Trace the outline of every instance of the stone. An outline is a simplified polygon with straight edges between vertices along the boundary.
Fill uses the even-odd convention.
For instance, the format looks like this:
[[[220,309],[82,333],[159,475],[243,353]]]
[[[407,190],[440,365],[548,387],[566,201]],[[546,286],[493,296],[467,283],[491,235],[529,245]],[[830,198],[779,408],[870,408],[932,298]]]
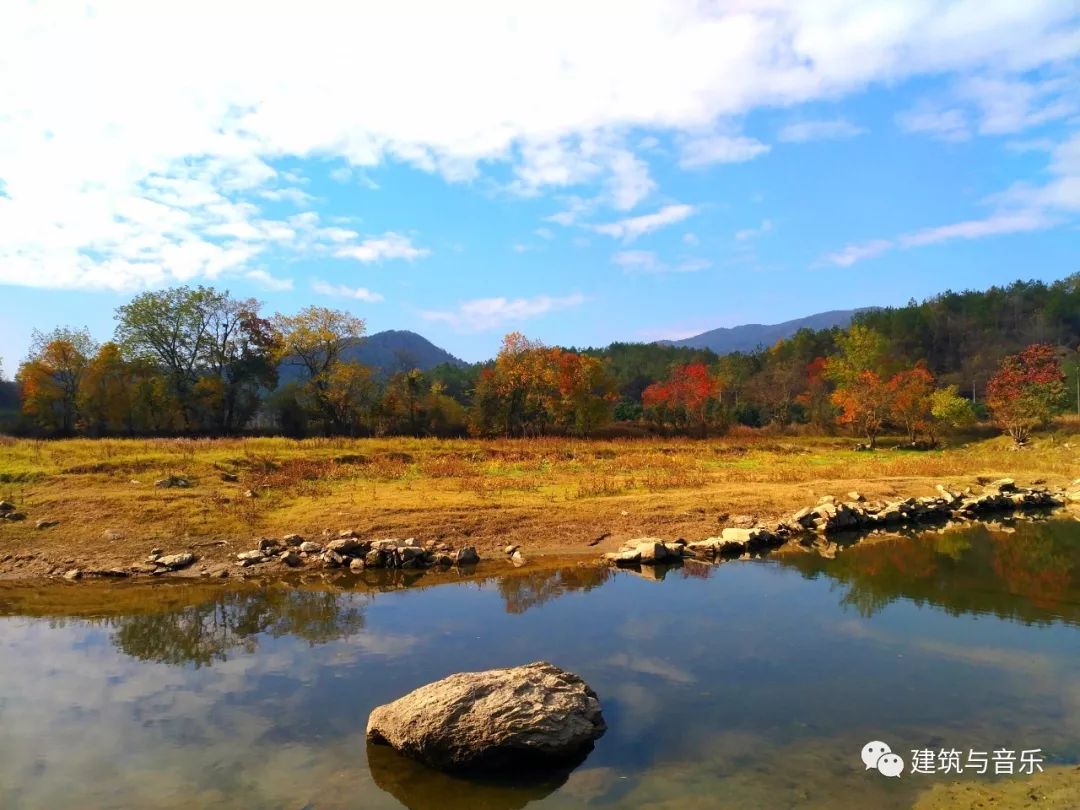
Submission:
[[[296,552],[290,550],[280,553],[279,560],[288,567],[299,567],[303,566],[303,561]]]
[[[321,544],[311,541],[304,541],[299,546],[299,550],[304,553],[311,554],[317,554],[323,551]]]
[[[4,516],[6,520],[16,522],[20,521],[24,521],[27,517],[26,512],[15,511],[6,513]]]
[[[1002,478],[988,485],[988,488],[995,489],[1000,492],[1012,492],[1016,491],[1016,487],[1015,480],[1010,478]]]
[[[350,561],[349,566],[351,573],[362,573],[365,569],[365,562],[361,559],[355,558]]]
[[[511,544],[512,545],[507,545],[504,549],[504,553],[508,555],[513,555],[519,548],[519,546]]]
[[[280,548],[279,542],[273,538],[261,538],[259,541],[259,550],[265,553],[276,553]]]
[[[641,564],[656,564],[665,561],[668,557],[668,551],[662,541],[654,538],[648,538],[631,542],[635,544],[639,557]]]
[[[848,500],[856,503],[860,503],[865,500],[863,495],[857,491],[854,490],[848,493]]]
[[[368,722],[366,739],[375,744],[388,744],[399,752],[435,768],[449,771],[511,769],[524,765],[569,762],[587,753],[606,729],[597,695],[581,678],[546,662],[536,662],[525,666],[454,675],[418,689],[393,702],[373,709]]]
[[[728,521],[732,526],[736,527],[749,528],[754,526],[756,522],[755,518],[750,515],[743,514],[732,516]]]
[[[613,552],[609,552],[604,555],[605,559],[617,565],[635,565],[639,563],[641,558],[640,551],[636,548],[626,549]]]
[[[157,565],[171,570],[175,570],[185,568],[193,564],[197,559],[196,554],[189,552],[182,552],[177,554],[162,556],[156,560]]]
[[[63,576],[66,580],[73,581],[80,579],[82,576],[82,572],[78,569],[72,569],[65,572]]]
[[[476,564],[481,560],[475,548],[471,546],[465,546],[457,551],[454,557],[455,564],[459,566]]]
[[[304,539],[301,535],[293,533],[295,534],[288,534],[282,537],[281,541],[285,546],[292,547],[300,547],[304,543]]]
[[[453,565],[453,559],[449,553],[443,552],[438,552],[433,559],[433,564],[440,567],[448,567]],[[371,553],[377,553],[376,551]]]
[[[171,475],[165,478],[156,480],[153,485],[158,488],[189,488],[191,485],[189,480],[181,476]]]
[[[54,527],[59,525],[59,521],[50,519],[42,519],[35,522],[35,529],[42,530]]]
[[[6,514],[12,512],[16,510],[16,506],[12,503],[4,500],[0,500],[0,514]]]
[[[510,560],[513,565],[517,567],[525,565],[527,561],[526,559],[519,550],[515,550],[510,556]]]
[[[332,567],[340,567],[345,563],[345,559],[339,554],[333,550],[327,549],[322,556],[322,560],[328,565]]]
[[[261,550],[257,549],[247,551],[238,553],[236,556],[237,560],[242,561],[263,561],[265,556]]]
[[[369,543],[350,537],[348,538],[341,538],[333,540],[326,544],[327,549],[343,556],[362,556],[367,553],[370,547]]]
[[[239,476],[234,473],[225,472],[220,475],[222,481],[229,483],[234,483],[239,481]]]
[[[356,532],[352,529],[343,529],[338,532],[338,538],[343,539],[355,539],[357,536]]]
[[[365,566],[369,568],[380,568],[385,566],[385,552],[377,548],[372,548],[364,557]],[[447,565],[452,564],[452,559],[447,555],[443,555],[448,559]]]

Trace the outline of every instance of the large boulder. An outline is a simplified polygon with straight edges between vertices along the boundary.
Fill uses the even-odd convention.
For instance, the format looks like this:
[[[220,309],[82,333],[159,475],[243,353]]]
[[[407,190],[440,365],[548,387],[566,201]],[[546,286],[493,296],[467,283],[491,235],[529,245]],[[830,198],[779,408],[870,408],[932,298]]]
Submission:
[[[586,753],[606,729],[597,695],[581,678],[544,661],[523,666],[482,672],[456,674],[420,688],[391,703],[375,708],[368,719],[367,739],[374,743],[385,743],[408,756],[441,770],[488,770],[529,765],[564,762]]]

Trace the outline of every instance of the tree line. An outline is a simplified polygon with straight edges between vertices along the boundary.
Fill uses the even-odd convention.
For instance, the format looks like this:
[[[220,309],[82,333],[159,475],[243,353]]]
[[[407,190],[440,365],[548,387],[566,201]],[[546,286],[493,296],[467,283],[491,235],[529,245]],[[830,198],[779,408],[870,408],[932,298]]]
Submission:
[[[719,356],[709,351],[650,344],[615,343],[603,349],[547,347],[516,332],[506,336],[497,357],[485,363],[400,371],[388,377],[356,361],[349,350],[366,334],[363,320],[343,311],[311,306],[295,314],[262,314],[260,302],[205,287],[185,287],[143,293],[117,309],[114,336],[100,344],[84,329],[61,328],[33,335],[31,350],[15,375],[15,387],[0,385],[0,412],[14,404],[20,414],[15,430],[46,435],[227,435],[256,432],[303,435],[530,436],[557,433],[592,436],[614,424],[629,429],[708,435],[735,426],[804,426],[818,432],[850,429],[873,445],[884,430],[902,431],[911,443],[934,443],[941,432],[992,416],[1018,441],[1061,409],[1077,409],[1080,332],[1080,276],[1053,283],[1023,282],[982,292],[946,293],[921,303],[860,313],[849,328],[800,332],[760,351]]]

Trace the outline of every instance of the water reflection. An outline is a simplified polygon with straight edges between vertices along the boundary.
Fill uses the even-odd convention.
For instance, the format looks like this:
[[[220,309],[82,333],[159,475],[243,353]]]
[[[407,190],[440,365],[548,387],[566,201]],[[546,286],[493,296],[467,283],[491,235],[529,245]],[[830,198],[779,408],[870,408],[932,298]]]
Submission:
[[[1054,763],[1080,760],[1080,635],[1080,523],[1045,523],[931,533],[908,539],[873,538],[829,547],[833,560],[804,551],[755,560],[631,572],[584,565],[508,567],[408,580],[394,576],[345,577],[266,588],[247,583],[81,584],[77,586],[0,586],[0,807],[146,807],[479,808],[770,807],[827,809],[852,805],[906,810],[934,778],[886,780],[865,774],[857,754],[864,742],[884,734],[897,751],[918,747],[1045,749]],[[367,748],[362,734],[371,708],[451,673],[518,664],[544,658],[582,675],[599,692],[610,729],[578,769],[527,782],[482,782],[434,773],[382,747]]]
[[[832,547],[833,554],[792,553],[776,556],[782,565],[794,568],[810,578],[827,576],[846,587],[841,604],[855,608],[864,618],[873,616],[896,599],[905,598],[919,604],[935,605],[953,614],[989,614],[1034,624],[1059,621],[1080,625],[1080,528],[1074,521],[1019,522],[1013,526],[975,525],[916,536],[870,539],[848,548]]]

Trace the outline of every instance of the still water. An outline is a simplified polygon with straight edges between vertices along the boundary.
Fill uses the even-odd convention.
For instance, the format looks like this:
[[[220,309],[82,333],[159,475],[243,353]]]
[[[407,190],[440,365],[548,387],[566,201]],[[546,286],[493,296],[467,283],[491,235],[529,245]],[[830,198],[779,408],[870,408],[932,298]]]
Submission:
[[[955,776],[911,775],[892,780],[865,769],[858,754],[868,740],[883,740],[908,760],[912,749],[1043,749],[1047,765],[1080,761],[1080,522],[1053,521],[880,539],[709,567],[693,563],[652,578],[583,565],[501,571],[458,582],[428,578],[258,588],[209,584],[0,586],[0,808],[480,808],[777,808],[910,807],[922,789]],[[543,658],[582,675],[599,693],[609,730],[580,767],[533,784],[479,783],[431,773],[363,740],[371,708],[449,673],[526,663]]]

